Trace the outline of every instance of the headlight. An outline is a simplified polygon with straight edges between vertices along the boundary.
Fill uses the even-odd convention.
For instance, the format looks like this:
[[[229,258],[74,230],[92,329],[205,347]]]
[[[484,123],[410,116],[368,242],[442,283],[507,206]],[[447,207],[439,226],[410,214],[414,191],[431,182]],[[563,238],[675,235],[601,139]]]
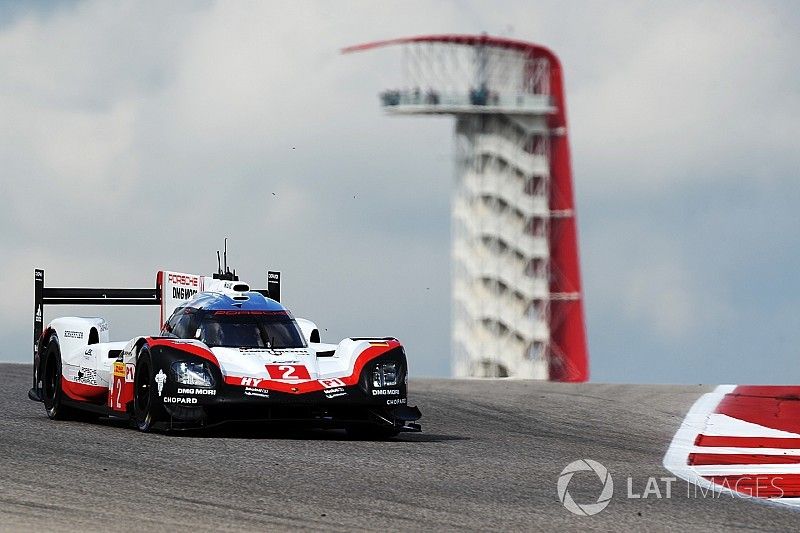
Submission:
[[[381,363],[377,364],[373,371],[372,379],[372,383],[374,387],[394,386],[398,384],[399,372],[400,365],[395,362],[391,362],[387,363]]]
[[[214,379],[210,371],[204,363],[186,362],[180,361],[172,364],[172,372],[177,382],[186,385],[205,387],[214,387]]]

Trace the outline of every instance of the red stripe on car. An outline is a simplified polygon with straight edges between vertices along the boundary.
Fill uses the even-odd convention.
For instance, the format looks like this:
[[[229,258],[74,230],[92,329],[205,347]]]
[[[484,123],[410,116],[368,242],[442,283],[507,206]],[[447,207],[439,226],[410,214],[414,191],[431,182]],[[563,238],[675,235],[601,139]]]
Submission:
[[[279,392],[295,394],[302,394],[319,391],[326,388],[317,380],[292,382],[278,381],[266,378],[243,376],[226,376],[225,384],[272,390]],[[389,351],[400,346],[399,340],[389,340],[383,345],[372,345],[359,355],[355,362],[353,371],[348,377],[338,377],[347,387],[357,384],[362,370],[367,363]]]
[[[216,357],[211,351],[207,349],[192,343],[177,341],[172,339],[148,337],[146,340],[149,347],[154,347],[161,346],[168,347],[186,352],[204,359],[212,363],[220,369],[220,365]]]

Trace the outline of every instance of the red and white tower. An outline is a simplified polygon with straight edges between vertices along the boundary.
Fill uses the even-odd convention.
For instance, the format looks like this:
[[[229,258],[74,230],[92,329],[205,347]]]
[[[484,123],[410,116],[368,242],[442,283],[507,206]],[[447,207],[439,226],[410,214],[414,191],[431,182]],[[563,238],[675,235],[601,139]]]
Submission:
[[[458,377],[511,377],[574,381],[588,380],[588,365],[566,113],[561,64],[549,49],[527,42],[480,35],[430,35],[368,43],[347,48],[343,52],[363,51],[390,45],[402,46],[404,86],[412,89],[383,91],[381,98],[385,111],[397,115],[447,114],[456,117],[457,177],[452,206],[453,309],[452,344],[454,374]]]

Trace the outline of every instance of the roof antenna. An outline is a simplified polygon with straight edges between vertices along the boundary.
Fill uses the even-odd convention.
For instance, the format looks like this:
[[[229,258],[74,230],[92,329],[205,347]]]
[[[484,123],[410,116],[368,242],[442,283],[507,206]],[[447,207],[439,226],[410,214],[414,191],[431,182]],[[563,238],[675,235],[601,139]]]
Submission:
[[[224,240],[224,246],[221,260],[220,255],[220,250],[217,251],[218,271],[213,275],[213,279],[216,279],[228,281],[238,281],[238,277],[235,270],[231,271],[227,262],[227,236]]]

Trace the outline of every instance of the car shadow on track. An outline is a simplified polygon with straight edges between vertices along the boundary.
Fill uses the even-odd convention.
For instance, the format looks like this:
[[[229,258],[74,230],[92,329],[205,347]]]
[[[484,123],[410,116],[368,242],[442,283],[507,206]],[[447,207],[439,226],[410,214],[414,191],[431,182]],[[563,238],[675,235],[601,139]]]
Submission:
[[[364,439],[351,436],[341,429],[326,429],[297,425],[274,423],[255,424],[244,422],[230,422],[221,425],[204,428],[195,428],[154,430],[154,433],[175,438],[212,439],[235,439],[292,440],[345,441],[349,442],[368,441],[379,441],[401,443],[435,443],[472,440],[470,436],[424,432],[402,432],[397,436],[387,439]],[[73,424],[86,424],[124,429],[139,433],[128,421],[112,418],[87,416],[77,420],[72,420],[62,423]]]
[[[229,438],[233,439],[298,440],[342,441],[358,441],[371,440],[356,438],[348,435],[344,430],[334,429],[319,429],[273,425],[266,425],[259,427],[232,423],[221,426],[203,429],[190,429],[167,431],[166,435],[179,438]],[[470,437],[458,435],[451,435],[428,433],[419,433],[403,432],[395,437],[385,440],[385,442],[410,443],[437,442],[470,440]]]

